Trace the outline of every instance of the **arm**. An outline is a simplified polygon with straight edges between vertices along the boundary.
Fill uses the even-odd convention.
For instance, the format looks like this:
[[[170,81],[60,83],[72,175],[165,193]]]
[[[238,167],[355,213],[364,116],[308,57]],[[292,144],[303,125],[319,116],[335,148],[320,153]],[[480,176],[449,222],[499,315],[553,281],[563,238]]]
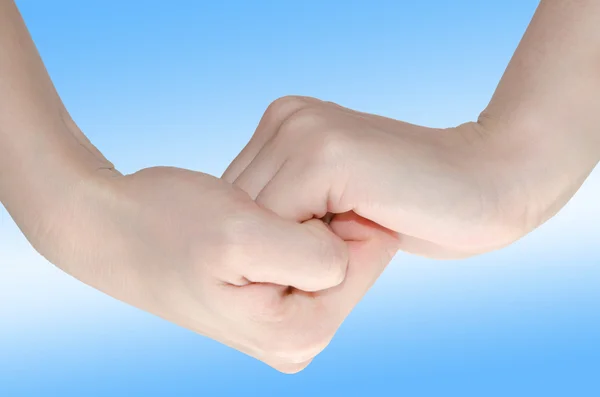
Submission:
[[[14,3],[8,0],[0,0],[0,199],[36,250],[54,264],[77,279],[115,298],[218,341],[254,357],[283,372],[296,372],[303,369],[329,342],[346,316],[382,270],[377,266],[354,267],[348,272],[348,246],[317,219],[303,223],[287,221],[260,207],[242,191],[220,179],[201,173],[169,167],[148,168],[129,175],[121,175],[90,143],[69,117],[47,74]],[[382,258],[378,266],[384,265],[389,258]]]
[[[464,257],[504,247],[525,235],[554,215],[575,193],[600,159],[600,2],[593,0],[543,0],[527,32],[488,107],[477,121],[446,129],[432,129],[355,111],[311,98],[289,97],[278,100],[268,108],[251,140],[222,176],[246,191],[262,205],[284,217],[300,220],[323,216],[327,212],[340,214],[350,212],[391,230],[400,236],[398,247],[404,251],[435,258]],[[359,239],[369,233],[352,229],[337,216],[330,224],[339,235]]]
[[[512,146],[518,160],[509,168],[513,178],[517,175],[527,175],[527,185],[531,186],[529,195],[530,205],[535,216],[530,226],[534,227],[553,216],[571,198],[600,160],[600,2],[593,0],[543,0],[506,71],[487,109],[482,113],[479,122],[483,129],[502,136],[490,137],[493,143]]]
[[[36,245],[39,235],[45,233],[41,230],[55,223],[52,214],[57,212],[62,203],[67,202],[75,187],[101,175],[96,171],[105,169],[109,175],[113,167],[89,141],[71,120],[55,90],[14,2],[10,0],[1,0],[0,8],[0,200],[31,241]]]
[[[226,344],[259,359],[284,372],[296,372],[304,368],[326,346],[347,313],[339,308],[351,309],[357,293],[367,288],[370,278],[354,271],[346,279],[347,246],[319,221],[300,224],[284,220],[258,206],[244,193],[230,184],[209,175],[170,167],[147,168],[130,175],[120,175],[90,143],[70,119],[54,88],[14,3],[9,0],[0,0],[0,200],[37,251],[58,267],[79,280],[115,298]],[[346,284],[318,299],[322,291],[339,285]]]

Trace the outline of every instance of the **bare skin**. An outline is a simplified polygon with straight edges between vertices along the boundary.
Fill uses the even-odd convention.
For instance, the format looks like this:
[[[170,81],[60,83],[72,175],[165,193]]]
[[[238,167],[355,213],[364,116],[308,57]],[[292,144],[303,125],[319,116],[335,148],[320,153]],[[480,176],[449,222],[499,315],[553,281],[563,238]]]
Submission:
[[[10,0],[0,0],[0,199],[34,248],[62,270],[111,296],[238,349],[284,372],[293,373],[305,368],[316,355],[325,348],[345,318],[379,276],[398,249],[435,258],[465,257],[506,246],[545,222],[566,204],[600,160],[600,127],[596,114],[600,106],[600,5],[596,0],[543,0],[488,107],[476,121],[440,131],[355,111],[312,98],[287,97],[276,101],[267,110],[253,138],[221,178],[182,169],[158,167],[123,176],[84,136],[67,112],[55,90],[14,3]],[[334,212],[330,228],[317,219]]]
[[[340,323],[343,312],[336,296],[328,306],[314,294],[340,285],[346,277],[348,250],[346,244],[318,220],[302,223],[287,221],[260,207],[243,191],[219,178],[187,170],[165,167],[145,169],[130,175],[121,175],[92,145],[69,117],[48,76],[13,1],[0,0],[0,200],[36,250],[58,267],[81,281],[123,301],[217,340],[255,357],[283,372],[295,372],[304,367],[329,341]],[[362,274],[356,291],[340,287],[340,295],[351,296],[362,293]]]
[[[226,171],[223,178],[246,191],[261,205],[286,218],[300,221],[328,213],[352,213],[333,218],[331,225],[336,233],[344,238],[359,232],[348,230],[349,219],[365,218],[398,234],[400,250],[435,258],[460,258],[508,246],[542,224],[558,212],[580,187],[600,159],[600,122],[597,115],[600,108],[600,3],[593,0],[566,1],[548,0],[541,3],[489,105],[475,121],[447,129],[432,129],[355,111],[312,98],[296,97],[281,98],[270,106],[249,143]]]

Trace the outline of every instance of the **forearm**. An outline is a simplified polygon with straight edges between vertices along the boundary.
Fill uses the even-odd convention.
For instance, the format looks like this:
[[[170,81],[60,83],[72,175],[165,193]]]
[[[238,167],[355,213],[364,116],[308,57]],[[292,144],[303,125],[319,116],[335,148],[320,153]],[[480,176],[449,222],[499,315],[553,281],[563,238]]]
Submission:
[[[113,167],[90,143],[70,119],[49,77],[13,0],[0,0],[0,200],[26,234],[36,228],[41,218],[62,202],[74,186],[98,169]]]
[[[531,23],[505,73],[489,105],[479,118],[479,123],[492,131],[499,131],[502,136],[490,138],[503,142],[513,149],[505,156],[513,165],[507,178],[529,178],[529,184],[536,186],[527,195],[533,198],[542,213],[537,215],[540,223],[554,214],[571,197],[600,160],[600,3],[596,0],[542,0]]]

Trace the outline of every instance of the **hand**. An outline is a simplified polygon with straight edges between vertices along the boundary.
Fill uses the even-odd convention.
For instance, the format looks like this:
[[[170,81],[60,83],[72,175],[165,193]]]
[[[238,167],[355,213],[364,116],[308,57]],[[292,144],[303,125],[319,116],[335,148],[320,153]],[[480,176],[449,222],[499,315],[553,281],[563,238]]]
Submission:
[[[364,261],[377,253],[366,254],[358,243],[384,229],[397,233],[397,247],[404,251],[435,258],[460,258],[499,248],[515,241],[541,222],[528,200],[530,195],[523,171],[517,167],[520,151],[512,148],[478,123],[471,123],[447,130],[425,128],[373,115],[353,111],[334,104],[304,97],[286,97],[275,102],[268,108],[251,140],[222,177],[247,192],[259,204],[285,218],[300,222],[330,213],[346,215],[334,217],[330,226],[342,239],[354,241],[356,249],[351,252],[350,269],[356,263],[358,254]],[[365,219],[371,220],[370,228],[358,230],[355,224]]]
[[[295,372],[305,367],[312,358],[326,346],[339,325],[335,304],[324,305],[325,299],[316,292],[334,287],[342,282],[346,273],[347,247],[320,220],[310,220],[302,224],[283,220],[271,212],[262,209],[241,190],[217,178],[187,170],[160,167],[147,169],[128,176],[114,174],[107,178],[81,182],[71,189],[70,199],[52,211],[53,217],[38,225],[36,234],[29,236],[36,248],[54,264],[85,283],[118,299],[219,341],[257,358],[283,372]]]

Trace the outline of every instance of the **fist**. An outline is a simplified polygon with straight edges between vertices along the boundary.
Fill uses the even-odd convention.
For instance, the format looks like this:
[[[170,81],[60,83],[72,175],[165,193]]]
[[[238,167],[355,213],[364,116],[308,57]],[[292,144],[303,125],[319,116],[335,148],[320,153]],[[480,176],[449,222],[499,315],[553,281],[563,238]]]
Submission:
[[[242,351],[284,372],[298,372],[331,341],[347,308],[333,291],[344,290],[348,261],[348,245],[319,220],[299,222],[284,219],[258,205],[242,190],[218,178],[177,168],[155,167],[126,176],[118,175],[79,184],[70,197],[48,222],[39,225],[35,246],[49,260],[68,273],[89,285],[118,299]]]
[[[285,97],[274,102],[266,111],[252,139],[226,171],[223,178],[245,191],[260,205],[287,219],[300,222],[330,213],[336,214],[351,213],[355,219],[366,219],[386,230],[397,233],[399,248],[405,251],[434,258],[454,258],[468,256],[502,247],[519,238],[528,231],[531,211],[512,204],[524,202],[527,192],[505,165],[511,159],[499,144],[491,144],[491,133],[475,122],[444,130],[421,127],[374,115],[353,111],[332,103],[304,97]],[[332,229],[343,239],[361,239],[357,228],[348,229],[345,216],[343,221],[336,216],[331,223]]]

